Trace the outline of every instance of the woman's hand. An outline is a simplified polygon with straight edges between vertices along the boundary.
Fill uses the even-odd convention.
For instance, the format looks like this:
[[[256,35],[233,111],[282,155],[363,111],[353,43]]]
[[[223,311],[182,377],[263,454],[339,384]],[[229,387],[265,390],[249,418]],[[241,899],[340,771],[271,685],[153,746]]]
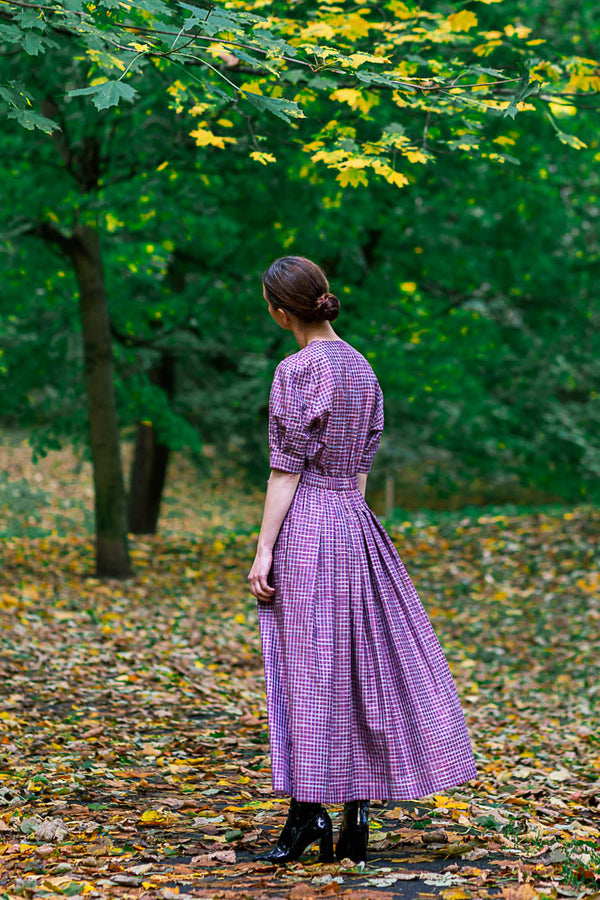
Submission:
[[[260,601],[267,602],[272,601],[274,597],[275,589],[266,583],[271,568],[273,555],[271,550],[258,549],[253,565],[248,575],[248,579],[251,593]]]
[[[300,473],[289,473],[282,470],[272,469],[269,478],[261,527],[258,538],[256,556],[248,577],[251,593],[259,600],[267,602],[274,600],[275,589],[268,585],[267,580],[271,568],[273,557],[273,549],[279,534],[281,526],[293,499],[300,477]]]

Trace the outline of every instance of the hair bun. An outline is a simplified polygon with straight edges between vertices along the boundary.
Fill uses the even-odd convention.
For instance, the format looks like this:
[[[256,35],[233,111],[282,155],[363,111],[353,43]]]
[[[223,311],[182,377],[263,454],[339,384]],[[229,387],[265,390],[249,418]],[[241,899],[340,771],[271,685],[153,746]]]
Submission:
[[[322,319],[332,321],[337,317],[340,311],[340,303],[337,297],[333,294],[329,292],[326,292],[317,299],[317,307]]]

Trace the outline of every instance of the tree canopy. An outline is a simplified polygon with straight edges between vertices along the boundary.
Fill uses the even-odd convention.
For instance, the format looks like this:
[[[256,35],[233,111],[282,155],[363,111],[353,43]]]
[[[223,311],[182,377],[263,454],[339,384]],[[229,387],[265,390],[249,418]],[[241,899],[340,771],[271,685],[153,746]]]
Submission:
[[[579,147],[580,139],[563,131],[556,114],[600,87],[597,61],[582,56],[557,54],[525,23],[505,19],[500,0],[472,0],[467,10],[442,1],[430,9],[397,0],[354,7],[342,0],[313,5],[239,0],[222,5],[148,0],[133,4],[119,0],[65,0],[61,2],[3,2],[1,40],[34,58],[58,54],[65,40],[88,66],[86,87],[75,86],[75,73],[60,86],[65,99],[88,96],[99,110],[143,99],[150,69],[159,72],[164,89],[172,95],[175,110],[196,120],[192,134],[198,146],[228,147],[240,141],[218,117],[225,108],[246,120],[249,108],[270,112],[292,124],[293,118],[312,117],[323,97],[352,111],[355,128],[339,124],[339,114],[316,131],[315,139],[302,147],[312,160],[339,170],[339,183],[363,184],[369,170],[402,187],[407,181],[403,166],[433,160],[437,148],[466,149],[503,161],[502,145],[484,148],[471,126],[487,112],[514,119],[519,110],[543,109],[562,141]],[[60,120],[42,111],[34,77],[5,81],[0,94],[9,108],[8,114],[29,129],[60,130]],[[266,136],[254,132],[250,155],[266,163],[275,155],[260,147]],[[389,120],[369,113],[382,104],[393,113]]]

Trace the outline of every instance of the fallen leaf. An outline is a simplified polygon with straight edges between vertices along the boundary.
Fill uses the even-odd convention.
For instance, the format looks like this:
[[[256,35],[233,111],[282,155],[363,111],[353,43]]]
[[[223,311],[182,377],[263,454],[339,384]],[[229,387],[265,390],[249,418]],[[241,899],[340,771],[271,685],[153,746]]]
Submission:
[[[510,885],[503,887],[501,893],[503,900],[534,900],[539,896],[533,885],[528,882],[524,882],[516,886]]]

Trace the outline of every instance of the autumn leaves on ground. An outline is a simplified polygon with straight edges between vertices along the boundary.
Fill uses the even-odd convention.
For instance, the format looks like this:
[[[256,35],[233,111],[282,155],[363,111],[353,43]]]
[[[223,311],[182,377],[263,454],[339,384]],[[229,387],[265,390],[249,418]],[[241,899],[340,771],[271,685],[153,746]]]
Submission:
[[[44,461],[36,487],[24,451],[11,451],[2,496],[4,560],[0,593],[0,681],[0,898],[85,894],[91,897],[316,898],[333,896],[353,900],[404,896],[450,900],[498,896],[512,900],[600,895],[599,581],[594,558],[600,532],[600,511],[590,507],[514,516],[459,517],[426,527],[403,522],[389,529],[443,645],[461,696],[480,774],[473,782],[415,802],[373,803],[368,864],[316,865],[316,847],[297,863],[279,869],[252,860],[277,838],[289,801],[271,793],[263,674],[255,604],[246,584],[261,510],[261,494],[241,498],[236,484],[190,486],[187,469],[171,477],[162,537],[131,540],[136,577],[128,582],[99,582],[92,577],[93,547],[81,524],[89,517],[88,468],[77,474],[58,453]],[[342,806],[330,807],[336,830]]]

